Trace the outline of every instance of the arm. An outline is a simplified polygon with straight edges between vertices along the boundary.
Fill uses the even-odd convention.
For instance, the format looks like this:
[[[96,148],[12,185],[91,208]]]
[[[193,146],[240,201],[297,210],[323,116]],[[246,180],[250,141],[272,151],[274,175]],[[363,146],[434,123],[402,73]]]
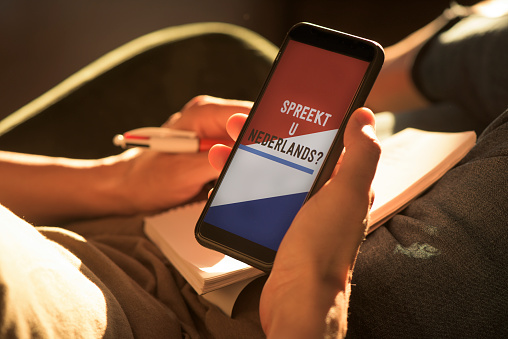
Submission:
[[[264,331],[269,338],[317,338],[323,336],[327,328],[326,319],[328,314],[330,327],[338,329],[338,335],[344,335],[346,331],[349,281],[359,246],[364,237],[367,217],[372,199],[370,188],[380,154],[380,148],[373,130],[374,118],[373,113],[366,109],[359,109],[353,115],[347,127],[344,139],[346,151],[343,156],[336,175],[315,195],[302,207],[285,236],[279,248],[272,271],[262,292],[260,304],[260,316]],[[214,146],[209,155],[211,164],[218,169],[222,168],[229,152],[225,146]],[[234,114],[228,122],[228,130],[235,139],[246,117]]]
[[[428,101],[419,91],[413,81],[412,76],[412,69],[416,56],[423,46],[434,33],[442,27],[441,19],[432,22],[395,44],[385,49],[385,61],[381,71],[372,89],[366,102],[367,106],[373,109],[374,112],[389,111],[396,113],[400,111],[416,109],[425,107],[429,105]]]
[[[217,174],[209,165],[206,154],[167,154],[137,149],[132,149],[117,155],[97,160],[82,160],[39,156],[6,152],[0,152],[0,202],[17,214],[36,224],[43,224],[66,221],[71,219],[118,215],[127,215],[158,210],[179,204],[199,193],[204,184],[216,178]],[[209,97],[198,97],[188,103],[176,117],[180,119],[173,119],[165,125],[174,128],[195,130],[200,137],[221,138],[226,137],[225,123],[231,114],[239,112],[247,113],[252,105],[248,102],[218,99]]]
[[[115,190],[121,178],[115,176],[115,163],[118,159],[82,160],[55,158],[7,152],[0,152],[0,202],[17,214],[32,222],[42,224],[74,216],[97,215],[105,215],[116,210],[120,211],[120,192]]]
[[[208,181],[214,179],[215,175],[206,164],[206,156],[202,154],[171,155],[133,149],[116,156],[94,160],[82,160],[39,156],[6,152],[0,152],[0,195],[0,201],[15,213],[36,224],[46,224],[78,218],[97,217],[113,215],[126,215],[173,206],[186,200],[197,194],[202,186]],[[167,190],[166,195],[157,187],[159,184]],[[153,200],[149,194],[154,194]]]
[[[423,108],[431,104],[425,95],[421,92],[421,88],[414,83],[413,70],[417,56],[431,39],[449,29],[456,21],[473,14],[478,14],[486,18],[491,18],[501,17],[508,12],[508,5],[505,1],[485,0],[469,7],[453,4],[434,20],[397,43],[385,49],[385,61],[382,69],[365,104],[376,112],[383,111],[399,112]],[[448,48],[438,56],[440,68],[434,70],[435,74],[432,80],[439,87],[448,77],[452,83],[447,87],[458,88],[462,91],[461,81],[472,81],[464,76],[469,72],[487,73],[481,66],[479,62],[474,63],[467,59],[468,52],[473,51],[481,56],[482,50],[489,60],[495,60],[494,55],[502,53],[498,46],[504,44],[505,36],[499,33],[504,25],[495,22],[486,30],[487,25],[485,20],[471,24],[467,29],[462,28],[456,35],[453,42],[463,41],[480,33],[496,37],[484,40],[486,45],[471,45],[460,48],[456,47]],[[475,79],[484,79],[485,83],[491,83],[493,79],[484,75]],[[441,94],[453,99],[448,92],[438,89]],[[498,56],[499,60],[505,60],[502,56]],[[455,45],[449,42],[442,45]],[[468,97],[462,92],[458,95]],[[496,80],[497,73],[492,77]],[[484,84],[477,85],[482,88]],[[451,74],[446,78],[445,74]],[[465,106],[471,105],[465,102]],[[488,61],[485,65],[490,66]],[[465,64],[460,64],[461,60]],[[500,111],[504,111],[502,106]]]
[[[470,8],[461,6],[457,4],[453,4],[450,8],[445,10],[441,15],[423,27],[403,39],[399,42],[385,49],[385,61],[382,69],[377,79],[367,100],[366,105],[372,108],[375,112],[386,111],[396,112],[413,110],[423,108],[430,104],[426,97],[422,94],[414,82],[413,75],[413,69],[417,56],[427,43],[437,34],[447,27],[451,20],[480,9],[484,2],[481,3]]]

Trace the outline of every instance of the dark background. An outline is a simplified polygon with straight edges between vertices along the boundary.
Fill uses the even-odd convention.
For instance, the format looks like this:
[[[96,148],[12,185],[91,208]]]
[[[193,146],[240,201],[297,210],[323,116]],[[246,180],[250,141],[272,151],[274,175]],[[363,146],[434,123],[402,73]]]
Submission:
[[[41,1],[19,0],[1,0],[0,5],[0,118],[16,110],[63,80],[84,66],[111,50],[141,35],[170,26],[193,22],[216,21],[232,23],[249,28],[264,36],[275,44],[279,45],[288,29],[296,22],[308,21],[375,40],[385,46],[389,46],[436,17],[449,5],[449,0],[429,0],[420,2],[403,0],[372,1],[364,0],[347,1],[341,0],[139,0],[45,0]],[[477,1],[463,0],[461,4],[468,5]]]

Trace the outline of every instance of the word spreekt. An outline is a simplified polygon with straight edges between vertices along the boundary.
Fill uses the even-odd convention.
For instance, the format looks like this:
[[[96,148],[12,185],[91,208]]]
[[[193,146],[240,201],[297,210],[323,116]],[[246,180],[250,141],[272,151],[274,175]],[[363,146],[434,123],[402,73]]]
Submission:
[[[289,100],[285,100],[280,110],[281,113],[289,114],[292,113],[293,117],[295,117],[324,127],[329,119],[332,115],[311,107],[300,104]]]

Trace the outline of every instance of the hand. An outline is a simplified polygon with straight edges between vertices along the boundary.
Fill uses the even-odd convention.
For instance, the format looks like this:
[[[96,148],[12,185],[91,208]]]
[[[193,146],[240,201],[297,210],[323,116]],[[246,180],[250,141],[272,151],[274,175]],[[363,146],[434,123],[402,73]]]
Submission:
[[[0,151],[0,178],[9,178],[9,180],[0,180],[0,202],[17,214],[38,225],[51,225],[63,223],[78,219],[118,215],[129,215],[160,210],[180,204],[193,197],[202,189],[203,185],[217,177],[217,173],[208,165],[206,153],[196,154],[166,154],[148,150],[132,149],[117,155],[105,158],[88,160],[48,157],[43,156]],[[248,113],[251,107],[251,102],[221,99],[204,96],[200,96],[193,99],[165,125],[174,128],[194,130],[199,137],[217,138],[222,139],[228,137],[224,126],[230,115],[237,112]]]
[[[120,184],[124,198],[123,205],[132,212],[141,212],[157,210],[174,206],[184,202],[199,193],[205,184],[217,178],[217,172],[211,168],[208,162],[206,153],[186,154],[170,154],[138,149],[133,149],[125,152],[116,159],[123,169]],[[193,99],[182,108],[181,112],[176,113],[162,126],[178,129],[195,131],[200,138],[208,138],[227,139],[228,135],[225,129],[226,122],[233,113],[249,113],[252,102],[222,99],[206,96],[200,96]]]
[[[347,312],[349,279],[359,246],[365,235],[366,219],[373,197],[370,188],[380,154],[380,148],[374,133],[374,116],[370,110],[363,108],[354,112],[346,129],[344,139],[345,151],[332,179],[302,207],[285,236],[279,248],[272,271],[263,289],[260,304],[260,316],[263,328],[268,337],[281,338],[309,338],[322,337],[326,330],[325,319],[331,307],[335,305],[340,314],[337,325],[344,335]],[[221,170],[230,150],[224,146],[216,146],[209,151],[209,161],[215,169]],[[227,129],[232,137],[236,138],[246,116],[237,114],[229,119]]]

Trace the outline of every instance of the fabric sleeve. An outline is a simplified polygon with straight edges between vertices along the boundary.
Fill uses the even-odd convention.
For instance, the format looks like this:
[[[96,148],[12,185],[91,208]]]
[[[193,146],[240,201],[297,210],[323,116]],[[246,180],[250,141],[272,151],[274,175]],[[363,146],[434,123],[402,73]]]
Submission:
[[[476,14],[472,14],[454,24],[451,28],[439,34],[430,40],[417,57],[413,69],[413,80],[421,92],[429,99],[435,102],[450,102],[457,105],[466,112],[482,122],[486,126],[508,107],[508,42],[508,15],[492,18]]]
[[[97,338],[101,337],[110,338],[120,337],[129,338],[133,337],[128,321],[121,307],[113,296],[75,255],[41,235],[36,229],[0,205],[0,301],[0,338],[67,338],[84,337]]]

